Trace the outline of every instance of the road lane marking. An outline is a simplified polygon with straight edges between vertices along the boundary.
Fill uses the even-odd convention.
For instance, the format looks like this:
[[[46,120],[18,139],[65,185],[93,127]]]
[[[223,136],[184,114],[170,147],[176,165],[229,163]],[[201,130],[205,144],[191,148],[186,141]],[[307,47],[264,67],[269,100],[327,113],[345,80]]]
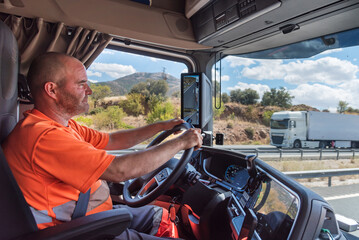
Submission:
[[[342,199],[346,198],[359,197],[359,193],[354,193],[356,194],[348,194],[337,196],[328,197],[324,197],[324,198],[326,201],[335,200]]]

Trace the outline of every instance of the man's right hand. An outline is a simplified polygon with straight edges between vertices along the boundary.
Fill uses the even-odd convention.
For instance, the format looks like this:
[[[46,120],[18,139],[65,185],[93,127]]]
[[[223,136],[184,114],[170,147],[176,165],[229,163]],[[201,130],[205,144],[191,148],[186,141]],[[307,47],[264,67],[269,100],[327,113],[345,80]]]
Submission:
[[[203,138],[201,134],[201,129],[196,128],[193,128],[189,129],[184,133],[180,136],[178,137],[179,141],[183,144],[183,150],[190,149],[188,148],[194,147],[194,151],[195,150],[199,149],[202,145],[203,141]]]

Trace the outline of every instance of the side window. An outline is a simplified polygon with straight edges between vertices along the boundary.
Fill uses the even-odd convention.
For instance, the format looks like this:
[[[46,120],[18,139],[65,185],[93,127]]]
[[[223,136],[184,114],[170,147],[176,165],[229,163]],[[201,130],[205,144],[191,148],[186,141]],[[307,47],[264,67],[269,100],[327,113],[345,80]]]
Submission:
[[[105,49],[97,59],[92,64],[87,71],[89,84],[93,92],[89,99],[90,108],[88,113],[73,117],[79,123],[93,128],[99,130],[107,132],[138,127],[159,121],[180,117],[180,73],[188,71],[186,65],[182,63],[151,57],[122,52],[114,50]]]

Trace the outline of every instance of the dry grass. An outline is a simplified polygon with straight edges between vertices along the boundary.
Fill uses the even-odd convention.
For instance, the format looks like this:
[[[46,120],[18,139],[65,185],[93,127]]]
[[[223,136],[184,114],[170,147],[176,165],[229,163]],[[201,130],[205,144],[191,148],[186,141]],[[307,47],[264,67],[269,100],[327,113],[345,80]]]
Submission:
[[[268,164],[277,169],[283,172],[292,171],[300,171],[319,170],[332,169],[355,168],[359,168],[359,158],[354,158],[356,159],[351,159],[329,160],[301,160],[279,161],[267,161]]]
[[[283,172],[292,171],[298,171],[321,170],[334,169],[355,168],[359,168],[359,159],[357,158],[351,159],[329,160],[301,160],[279,161],[268,161],[267,163],[273,167]],[[308,187],[326,187],[328,184],[328,177],[323,177],[321,178],[295,179],[300,183]],[[359,179],[357,175],[347,175],[349,176],[332,177],[332,185],[338,185],[355,184],[359,183]]]

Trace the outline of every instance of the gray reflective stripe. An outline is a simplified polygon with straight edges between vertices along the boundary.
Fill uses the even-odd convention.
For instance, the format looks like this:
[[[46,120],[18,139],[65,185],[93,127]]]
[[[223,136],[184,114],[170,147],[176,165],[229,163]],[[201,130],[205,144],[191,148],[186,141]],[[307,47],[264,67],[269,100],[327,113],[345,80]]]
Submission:
[[[35,219],[37,225],[38,224],[47,223],[51,223],[52,221],[52,219],[49,215],[48,217],[48,213],[47,210],[37,210],[30,206],[29,206],[32,213]]]
[[[160,225],[162,218],[163,211],[162,207],[154,206],[153,207],[154,212],[155,210],[155,214],[153,216],[153,226],[149,234],[151,235],[155,235],[157,233],[160,226]]]
[[[105,202],[109,197],[110,193],[109,194],[109,189],[107,183],[103,180],[100,187],[94,192],[90,195],[89,203],[88,205],[87,212],[88,212],[99,206]],[[72,200],[71,201],[55,207],[53,209],[54,214],[55,212],[56,218],[57,220],[62,221],[70,221],[72,220],[72,216],[76,205],[76,201]],[[30,207],[35,219],[37,224],[44,223],[52,222],[52,217],[48,216],[48,212],[45,210],[38,211],[31,207]]]
[[[76,201],[72,200],[73,201],[70,201],[61,205],[57,206],[53,208],[53,212],[55,213],[56,217],[57,220],[64,221],[71,221],[72,218],[71,218],[74,211],[76,205]]]
[[[101,185],[95,192],[91,193],[88,206],[87,211],[88,212],[94,209],[104,203],[109,197],[110,193],[109,188],[106,181],[101,181]]]

